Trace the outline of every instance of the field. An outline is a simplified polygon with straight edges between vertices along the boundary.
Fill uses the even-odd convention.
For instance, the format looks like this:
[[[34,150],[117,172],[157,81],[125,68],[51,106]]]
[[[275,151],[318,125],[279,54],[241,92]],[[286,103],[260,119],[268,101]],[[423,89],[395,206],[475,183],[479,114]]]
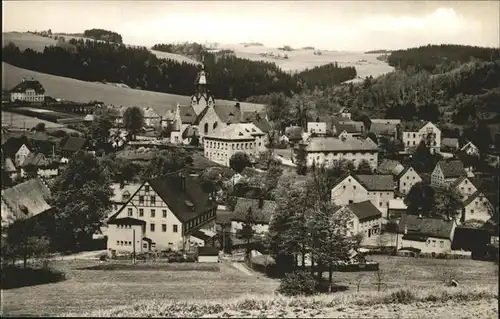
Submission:
[[[271,48],[263,46],[250,46],[246,47],[242,44],[220,44],[218,49],[229,49],[234,51],[236,56],[242,58],[257,61],[264,61],[276,63],[281,68],[286,71],[299,71],[309,68],[335,62],[342,66],[354,66],[360,79],[370,75],[375,77],[390,72],[394,69],[386,63],[375,59],[381,54],[368,54],[361,52],[331,51],[324,50],[321,55],[314,55],[314,50],[306,50],[298,49],[293,51],[287,52],[280,51],[276,48]],[[21,50],[28,48],[39,51],[43,51],[44,47],[56,44],[56,40],[31,34],[15,32],[3,33],[2,42],[3,46],[11,42],[15,43]],[[157,57],[171,59],[183,62],[196,64],[197,62],[190,58],[181,55],[151,50]],[[261,53],[287,54],[289,59],[276,59],[260,56]],[[80,38],[75,36],[64,36],[68,40],[71,38]]]
[[[123,88],[105,84],[88,82],[32,71],[16,67],[6,63],[2,62],[2,89],[10,90],[21,81],[23,77],[34,78],[39,81],[45,89],[47,95],[52,97],[70,101],[86,103],[92,100],[102,101],[106,104],[112,104],[116,106],[122,105],[127,107],[134,106],[151,106],[160,116],[164,115],[166,111],[174,109],[177,103],[184,104],[190,104],[190,96],[185,96],[132,89]],[[216,100],[221,105],[234,105],[235,101]],[[240,102],[241,107],[244,111],[251,103]]]
[[[173,316],[168,310],[180,311],[177,316],[190,315],[211,304],[219,304],[223,311],[248,316],[242,312],[245,308],[256,317],[254,310],[263,309],[263,304],[269,306],[274,303],[285,311],[290,311],[292,306],[324,316],[340,316],[344,312],[362,311],[375,306],[369,303],[382,303],[397,289],[410,289],[414,294],[412,302],[422,301],[420,308],[424,307],[424,301],[434,298],[446,298],[449,288],[444,287],[443,278],[452,272],[461,286],[448,293],[457,294],[464,310],[471,311],[478,307],[492,310],[498,302],[486,299],[497,296],[498,282],[498,267],[492,263],[467,260],[420,259],[371,255],[370,259],[380,262],[384,285],[380,293],[376,292],[375,274],[371,272],[359,273],[334,273],[334,280],[340,285],[349,286],[349,291],[329,296],[320,296],[312,298],[284,298],[274,294],[279,282],[253,272],[249,275],[226,263],[219,263],[220,271],[137,270],[133,271],[105,270],[82,270],[83,267],[96,265],[96,261],[75,260],[57,261],[55,267],[66,272],[67,280],[59,283],[12,289],[2,291],[4,315],[55,315],[63,313],[100,315],[105,316],[139,316],[144,313],[154,316]],[[360,292],[356,293],[356,285],[361,275]],[[465,301],[479,303],[476,308]],[[344,307],[350,303],[356,303],[354,307]],[[485,317],[475,314],[468,317]],[[407,307],[407,305],[395,305],[394,307]],[[440,303],[440,307],[452,306]],[[357,316],[363,316],[363,312],[358,312]],[[279,313],[268,314],[277,317]],[[306,316],[305,312],[296,315]],[[329,315],[328,311],[337,311]],[[431,316],[440,317],[430,312]]]
[[[60,128],[64,127],[64,125],[36,118],[37,117],[32,117],[6,111],[1,111],[2,126],[9,126],[17,128],[23,128],[30,129],[37,125],[40,122],[44,123],[46,128]]]

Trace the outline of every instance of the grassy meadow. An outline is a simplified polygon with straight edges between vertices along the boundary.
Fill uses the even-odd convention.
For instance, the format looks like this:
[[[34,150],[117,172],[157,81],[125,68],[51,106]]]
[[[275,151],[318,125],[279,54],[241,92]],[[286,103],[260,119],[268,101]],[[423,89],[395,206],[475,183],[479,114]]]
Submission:
[[[94,100],[100,101],[117,106],[121,105],[129,107],[134,106],[150,106],[160,115],[164,115],[166,111],[172,110],[176,107],[177,103],[184,104],[190,104],[190,97],[178,95],[148,91],[125,88],[99,83],[89,82],[42,73],[16,67],[6,63],[2,62],[2,89],[9,90],[19,83],[23,77],[36,79],[45,87],[46,95],[71,101],[84,103]],[[234,105],[234,101],[216,100],[219,105]],[[253,103],[240,102],[241,107],[244,111]]]
[[[2,126],[8,126],[18,128],[23,128],[30,129],[34,127],[39,123],[44,123],[47,129],[52,128],[63,128],[64,125],[44,120],[35,117],[27,116],[7,111],[1,110],[1,118]]]
[[[381,256],[371,256],[370,259],[380,262],[384,286],[381,292],[377,292],[375,272],[351,273],[334,273],[336,284],[346,285],[349,289],[345,292],[306,298],[287,298],[276,295],[275,291],[279,284],[277,280],[267,278],[259,273],[246,274],[227,263],[218,263],[219,271],[205,267],[195,270],[180,271],[174,267],[130,270],[91,270],[83,268],[98,265],[96,260],[71,260],[54,262],[54,268],[65,271],[67,280],[57,283],[12,289],[2,291],[3,315],[59,315],[65,313],[98,316],[192,316],[202,313],[222,316],[223,312],[243,316],[277,316],[281,314],[296,315],[333,316],[328,313],[339,308],[353,310],[371,309],[380,305],[388,305],[390,300],[396,299],[402,308],[407,303],[414,304],[440,301],[451,302],[456,299],[462,303],[475,302],[490,308],[497,304],[496,300],[498,285],[498,267],[492,263],[467,260],[416,259],[412,258]],[[460,285],[458,288],[446,288],[442,280],[453,272]],[[180,264],[175,267],[194,267],[189,264]],[[270,312],[275,305],[281,312]],[[357,293],[358,280],[361,287]],[[408,288],[410,292],[399,292]]]

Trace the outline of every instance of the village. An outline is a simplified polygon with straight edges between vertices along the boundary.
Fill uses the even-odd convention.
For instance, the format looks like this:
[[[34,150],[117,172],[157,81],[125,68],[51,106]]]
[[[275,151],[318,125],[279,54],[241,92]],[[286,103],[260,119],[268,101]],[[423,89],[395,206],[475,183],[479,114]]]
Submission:
[[[99,248],[107,250],[109,258],[134,258],[152,253],[171,252],[193,253],[199,261],[218,262],[251,247],[257,255],[267,254],[259,249],[269,234],[269,228],[277,203],[264,192],[258,181],[270,173],[271,163],[277,163],[280,173],[299,179],[310,171],[338,167],[339,173],[329,185],[329,196],[334,208],[332,215],[342,211],[349,215],[348,233],[360,238],[358,252],[383,251],[405,257],[497,259],[498,255],[498,227],[495,218],[498,208],[495,188],[487,188],[482,181],[489,172],[474,166],[474,159],[486,156],[471,142],[442,136],[440,128],[432,122],[423,122],[408,129],[400,119],[369,119],[369,123],[352,120],[348,108],[342,108],[334,119],[324,122],[317,119],[306,126],[291,126],[282,131],[274,129],[268,119],[264,105],[235,102],[233,106],[219,105],[210,90],[209,76],[202,65],[194,84],[190,105],[174,105],[162,116],[150,107],[128,108],[98,103],[83,105],[60,102],[51,98],[37,79],[25,79],[11,91],[3,106],[7,111],[26,115],[58,113],[74,114],[72,120],[62,120],[70,127],[90,127],[105,115],[112,116],[112,125],[104,135],[111,147],[108,152],[143,164],[153,160],[156,153],[186,150],[192,154],[189,165],[179,165],[180,169],[133,178],[115,178],[112,184],[111,207],[93,239],[100,242]],[[23,130],[2,124],[2,170],[11,183],[2,188],[2,228],[17,220],[39,218],[53,210],[48,200],[54,180],[70,165],[74,155],[85,153],[102,158],[104,152],[96,148],[97,142],[77,133],[49,133],[43,123]],[[400,143],[400,149],[389,154],[381,145],[382,140]],[[440,195],[428,204],[424,194],[429,190]],[[434,206],[445,206],[446,214],[430,214]],[[498,170],[498,156],[485,155],[497,160],[487,165],[493,171]],[[215,181],[208,192],[204,178],[209,175]]]

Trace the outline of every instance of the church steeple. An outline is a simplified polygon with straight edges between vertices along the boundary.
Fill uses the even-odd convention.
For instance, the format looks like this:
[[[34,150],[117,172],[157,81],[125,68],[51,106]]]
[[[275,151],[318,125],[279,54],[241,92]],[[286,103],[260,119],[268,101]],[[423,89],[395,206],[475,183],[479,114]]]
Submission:
[[[206,107],[210,107],[214,105],[214,98],[211,93],[209,89],[208,73],[205,70],[204,60],[204,56],[202,56],[201,68],[196,78],[195,82],[196,90],[194,94],[191,98],[191,104],[197,115],[201,113]]]

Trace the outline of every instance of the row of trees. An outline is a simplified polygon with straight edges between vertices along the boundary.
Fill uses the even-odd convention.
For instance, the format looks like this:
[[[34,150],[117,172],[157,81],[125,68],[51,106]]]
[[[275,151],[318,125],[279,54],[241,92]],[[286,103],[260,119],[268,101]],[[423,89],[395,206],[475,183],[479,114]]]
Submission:
[[[145,47],[132,47],[116,43],[72,39],[63,45],[46,47],[42,53],[29,49],[21,51],[12,41],[2,49],[2,60],[15,66],[46,73],[88,81],[103,81],[126,84],[133,88],[183,95],[191,95],[194,91],[194,80],[200,67],[187,63],[166,59],[160,59]],[[343,68],[333,63],[292,75],[283,71],[274,63],[247,60],[231,56],[217,56],[211,53],[204,53],[206,70],[208,71],[212,90],[216,97],[222,99],[236,99],[243,100],[252,95],[263,95],[272,92],[282,92],[287,95],[301,91],[304,85],[311,87],[333,85],[346,81],[356,76],[355,69],[351,67]]]
[[[115,32],[107,30],[101,29],[97,29],[93,29],[85,30],[83,34],[86,37],[98,40],[119,43],[123,43],[121,35]]]

